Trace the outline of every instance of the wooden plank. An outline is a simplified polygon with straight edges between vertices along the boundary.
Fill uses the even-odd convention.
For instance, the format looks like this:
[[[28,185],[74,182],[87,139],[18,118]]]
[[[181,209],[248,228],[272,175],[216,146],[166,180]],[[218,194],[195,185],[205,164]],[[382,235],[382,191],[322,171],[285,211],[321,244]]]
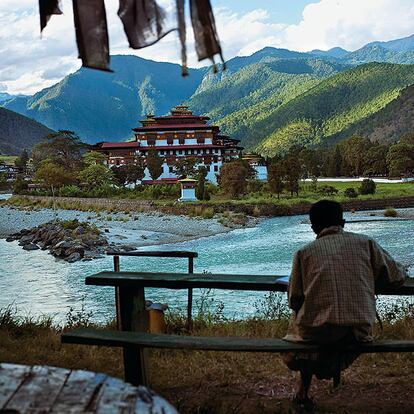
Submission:
[[[242,275],[220,274],[198,274],[176,273],[160,273],[138,272],[111,272],[105,271],[86,277],[85,282],[88,285],[111,286],[148,287],[168,288],[173,289],[204,288],[230,289],[237,290],[279,291],[287,291],[287,283],[282,281],[277,280],[287,276],[259,275]]]
[[[108,377],[102,386],[100,392],[93,405],[90,405],[89,410],[92,412],[99,414],[135,413],[135,407],[138,396],[137,388],[118,379]]]
[[[21,385],[17,391],[5,406],[4,410],[12,411],[21,413],[40,412],[49,412],[56,398],[60,392],[66,380],[69,375],[70,371],[66,369],[44,366],[33,366],[31,370],[27,375],[25,380]]]
[[[27,375],[31,369],[29,366],[12,364],[0,363],[0,411],[7,403],[17,391],[19,387],[25,380]]]
[[[75,414],[86,411],[93,401],[107,377],[106,375],[87,371],[76,370],[71,372],[64,386],[54,402],[51,413],[59,414],[60,413]]]
[[[85,329],[77,329],[62,335],[62,342],[67,343],[121,347],[127,345],[136,345],[148,348],[186,349],[220,351],[263,352],[275,352],[280,353],[296,351],[317,351],[328,349],[334,349],[333,346],[322,346],[311,344],[287,342],[281,339],[269,338],[221,337],[201,337],[140,333],[130,332],[108,331]],[[414,340],[383,340],[369,343],[354,344],[339,348],[334,348],[342,351],[358,352],[365,353],[388,352],[414,352]]]
[[[134,288],[119,286],[119,292],[120,314],[120,325],[122,331],[148,332],[148,314],[145,309],[145,297],[144,288]],[[125,344],[123,352],[125,380],[134,385],[147,385],[149,381],[147,357],[145,349],[129,344]]]
[[[138,272],[109,272],[105,271],[86,277],[85,282],[88,285],[111,286],[150,287],[177,289],[200,288],[210,288],[236,290],[275,291],[285,292],[287,289],[287,282],[278,280],[281,278],[286,278],[286,275],[249,275],[215,274],[194,274],[190,275],[185,273],[160,273]],[[414,278],[409,278],[404,285],[395,289],[384,289],[376,293],[383,295],[395,295],[399,296],[410,295],[414,295]]]
[[[138,396],[135,409],[135,412],[141,414],[178,414],[177,410],[164,399],[145,387],[138,387]]]
[[[118,256],[145,257],[162,257],[189,258],[193,258],[198,257],[198,253],[191,251],[139,251],[123,252],[109,251],[105,254],[109,255]]]
[[[187,328],[190,332],[192,328],[192,314],[193,294],[193,289],[189,287],[188,291],[187,312]],[[188,271],[189,275],[194,273],[194,261],[192,257],[189,257],[188,262]]]

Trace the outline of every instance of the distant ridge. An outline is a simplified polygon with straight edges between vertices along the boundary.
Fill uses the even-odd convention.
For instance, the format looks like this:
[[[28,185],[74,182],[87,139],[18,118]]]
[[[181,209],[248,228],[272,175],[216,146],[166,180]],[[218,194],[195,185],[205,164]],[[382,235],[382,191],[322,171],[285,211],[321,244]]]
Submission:
[[[25,149],[30,149],[39,142],[48,134],[52,132],[52,130],[33,120],[19,114],[3,108],[0,108],[0,153],[8,155],[18,155]]]

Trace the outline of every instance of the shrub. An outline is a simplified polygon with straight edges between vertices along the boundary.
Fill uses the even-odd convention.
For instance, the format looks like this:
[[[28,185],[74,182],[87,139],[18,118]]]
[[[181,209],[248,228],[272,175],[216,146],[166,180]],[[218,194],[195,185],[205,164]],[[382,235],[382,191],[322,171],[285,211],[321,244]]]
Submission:
[[[394,208],[390,207],[388,207],[384,212],[384,216],[387,217],[397,217],[398,213],[397,212]]]
[[[338,189],[332,186],[328,185],[322,185],[324,186],[319,186],[316,191],[317,191],[318,194],[325,195],[333,195],[338,193]]]
[[[83,195],[81,190],[78,186],[74,185],[69,185],[67,186],[63,186],[59,191],[59,195],[63,197],[82,197],[82,195]]]
[[[375,182],[371,179],[364,179],[362,182],[360,187],[359,188],[359,192],[361,195],[374,194],[376,190],[376,186]]]
[[[13,193],[17,194],[21,194],[27,191],[28,187],[28,182],[25,180],[21,178],[17,178],[14,183],[13,186]]]
[[[350,198],[354,198],[358,197],[358,195],[357,191],[353,188],[352,187],[350,188],[345,189],[344,194],[346,197]]]

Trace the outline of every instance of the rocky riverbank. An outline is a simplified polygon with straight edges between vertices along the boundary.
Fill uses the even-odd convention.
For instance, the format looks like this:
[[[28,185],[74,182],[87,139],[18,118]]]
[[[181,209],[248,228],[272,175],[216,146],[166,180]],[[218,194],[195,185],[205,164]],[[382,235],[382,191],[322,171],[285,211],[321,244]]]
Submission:
[[[181,242],[202,237],[206,237],[231,231],[233,229],[222,225],[217,218],[209,219],[191,218],[183,216],[172,216],[154,212],[129,213],[123,212],[83,212],[75,210],[59,210],[55,213],[49,208],[17,207],[2,205],[0,209],[0,238],[5,238],[17,232],[33,228],[55,220],[56,216],[60,220],[72,220],[76,219],[80,222],[85,222],[92,226],[93,225],[106,237],[111,250],[116,249],[130,250],[145,246],[174,243]],[[255,221],[248,221],[247,226],[255,225]]]
[[[7,242],[17,241],[24,250],[31,251],[40,249],[49,251],[53,256],[71,263],[81,260],[91,260],[99,257],[110,249],[116,247],[109,244],[107,239],[96,226],[91,226],[87,223],[82,223],[75,219],[70,221],[61,221],[49,222],[35,227],[31,229],[23,229],[18,232],[11,235],[6,238]],[[126,250],[121,248],[117,250]]]

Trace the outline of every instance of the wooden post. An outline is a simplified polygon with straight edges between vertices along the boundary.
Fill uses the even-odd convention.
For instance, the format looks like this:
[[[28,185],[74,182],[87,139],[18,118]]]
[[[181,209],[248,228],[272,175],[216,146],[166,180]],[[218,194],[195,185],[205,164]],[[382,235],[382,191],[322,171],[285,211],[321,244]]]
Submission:
[[[116,321],[117,329],[119,330],[121,329],[120,320],[120,315],[119,296],[119,288],[115,286],[115,296],[116,316]],[[117,254],[113,256],[114,269],[115,273],[120,271],[120,258]]]
[[[148,317],[145,308],[145,299],[144,288],[119,287],[119,298],[120,320],[121,330],[126,331],[148,332]],[[123,347],[124,371],[125,381],[135,385],[148,385],[148,366],[145,349],[133,345]]]
[[[193,293],[193,289],[189,287],[188,292],[188,296],[187,317],[187,326],[188,330],[192,330],[192,311]],[[193,274],[194,270],[193,257],[190,256],[188,259],[188,272],[189,274]]]

